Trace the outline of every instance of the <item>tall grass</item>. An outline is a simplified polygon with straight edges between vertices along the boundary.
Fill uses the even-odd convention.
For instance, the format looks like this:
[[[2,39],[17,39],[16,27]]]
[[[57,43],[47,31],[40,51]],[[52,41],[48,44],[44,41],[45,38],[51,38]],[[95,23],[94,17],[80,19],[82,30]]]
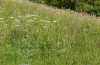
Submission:
[[[0,0],[0,65],[43,65],[98,65],[100,64],[99,59],[100,61],[100,52],[99,54],[100,48],[100,24],[99,22],[100,20],[93,16],[89,16],[85,14],[79,13],[74,12],[69,10],[61,10],[43,5],[32,3],[26,1],[22,2],[18,2],[10,0]]]

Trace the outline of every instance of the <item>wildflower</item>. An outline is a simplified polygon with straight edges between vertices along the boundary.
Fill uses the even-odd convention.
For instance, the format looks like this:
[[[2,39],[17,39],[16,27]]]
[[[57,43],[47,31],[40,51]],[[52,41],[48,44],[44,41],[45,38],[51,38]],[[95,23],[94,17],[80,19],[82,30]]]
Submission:
[[[18,16],[18,18],[23,18],[25,16]]]
[[[42,27],[45,28],[47,28],[47,26]]]
[[[15,19],[15,22],[19,22],[20,20],[19,19]]]
[[[26,35],[26,37],[29,37],[29,35]]]
[[[33,17],[38,15],[27,15],[24,17]]]
[[[14,27],[16,27],[20,26],[20,20],[19,19],[15,19],[15,22],[13,24]]]
[[[6,21],[1,21],[2,23]]]
[[[24,17],[29,17],[36,16],[38,15],[27,15]]]
[[[34,22],[34,20],[28,20],[28,22]]]
[[[41,21],[45,22],[47,20],[42,20],[44,19],[40,20]]]
[[[12,19],[16,17],[11,16],[10,18]]]
[[[17,24],[13,26],[17,27],[20,25]]]
[[[36,15],[29,15],[30,17],[34,16],[38,16]]]
[[[52,22],[56,22],[58,21],[54,21]]]
[[[3,20],[5,18],[0,18],[0,20]]]
[[[69,27],[64,27],[65,30],[69,29],[67,28]]]

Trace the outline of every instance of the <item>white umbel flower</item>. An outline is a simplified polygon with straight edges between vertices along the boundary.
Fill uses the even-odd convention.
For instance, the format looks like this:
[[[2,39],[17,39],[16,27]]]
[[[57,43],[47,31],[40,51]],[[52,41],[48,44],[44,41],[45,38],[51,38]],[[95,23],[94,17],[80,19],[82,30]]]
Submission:
[[[5,18],[0,18],[0,20],[3,20]]]
[[[54,21],[52,22],[56,22],[58,21]]]

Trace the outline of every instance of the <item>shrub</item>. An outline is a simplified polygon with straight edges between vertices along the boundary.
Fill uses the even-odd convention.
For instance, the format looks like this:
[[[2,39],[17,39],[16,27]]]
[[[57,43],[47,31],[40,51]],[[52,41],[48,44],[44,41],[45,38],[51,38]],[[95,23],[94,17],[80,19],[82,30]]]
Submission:
[[[100,6],[96,7],[96,5],[93,11],[95,11],[95,13],[97,17],[100,16]]]
[[[59,2],[57,1],[53,1],[49,3],[54,6],[59,7]]]
[[[96,6],[100,6],[100,1],[95,1],[94,4]]]
[[[95,15],[96,13],[96,16],[100,16],[100,1],[95,1],[94,3],[94,7],[92,11]]]
[[[95,0],[88,0],[84,2],[87,3],[91,5],[94,5]]]
[[[64,0],[64,1],[59,0],[61,1],[55,0],[49,0],[51,1],[46,0],[47,3],[46,4],[50,3],[48,4],[56,7],[60,8],[64,7],[62,8],[67,8],[68,6],[68,1]]]
[[[76,10],[81,11],[87,12],[91,12],[91,11],[93,7],[92,5],[87,4],[83,2],[79,2],[77,3],[76,4]]]

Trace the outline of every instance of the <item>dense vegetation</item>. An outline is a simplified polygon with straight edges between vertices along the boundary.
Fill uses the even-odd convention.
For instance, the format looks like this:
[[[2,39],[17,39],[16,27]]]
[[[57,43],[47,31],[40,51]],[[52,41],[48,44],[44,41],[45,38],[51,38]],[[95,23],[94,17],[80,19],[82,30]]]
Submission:
[[[57,9],[43,5],[32,3],[29,2],[25,0],[0,0],[0,65],[100,65],[100,19],[99,19],[94,16],[90,16],[80,13],[79,13],[69,10],[64,11],[66,10]]]
[[[42,2],[43,3],[43,1],[44,1],[45,4],[46,2],[46,4],[55,6],[59,8],[67,8],[77,11],[82,12],[86,12],[90,14],[94,14],[98,16],[100,16],[100,0],[34,0],[29,0],[31,1]]]

